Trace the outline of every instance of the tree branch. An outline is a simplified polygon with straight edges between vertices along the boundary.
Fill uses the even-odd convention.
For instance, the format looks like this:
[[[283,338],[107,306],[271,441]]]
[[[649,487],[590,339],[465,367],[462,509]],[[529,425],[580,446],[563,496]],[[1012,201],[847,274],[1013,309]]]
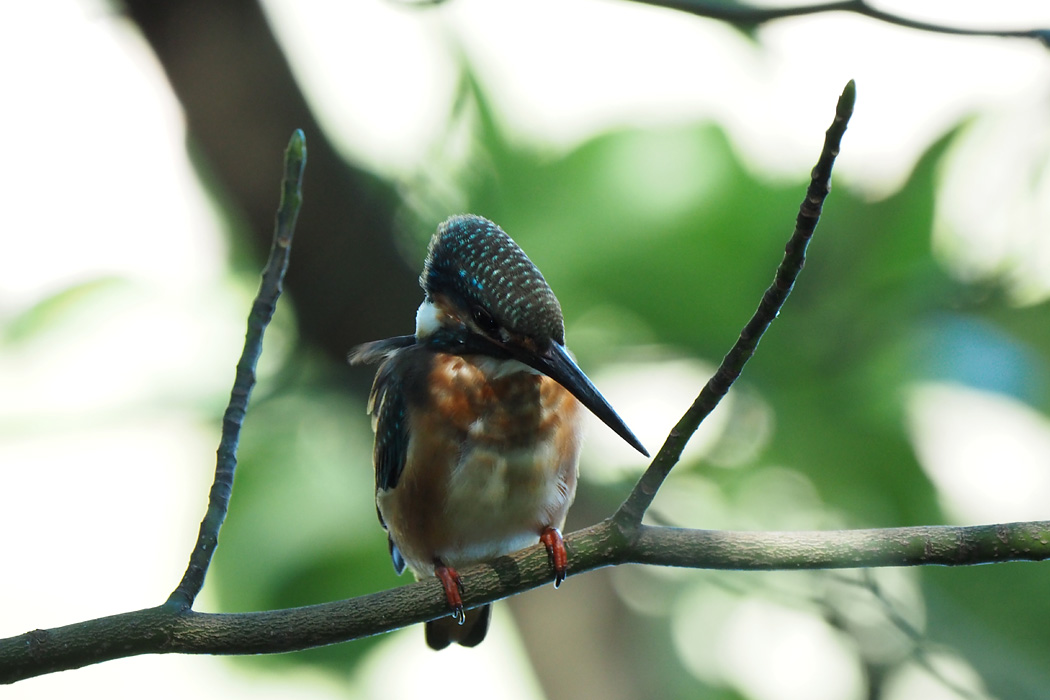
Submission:
[[[1050,28],[1019,30],[999,30],[963,28],[916,20],[875,8],[865,0],[841,0],[834,2],[806,4],[777,7],[760,7],[714,0],[632,0],[639,3],[676,10],[706,18],[719,20],[741,26],[758,26],[775,20],[834,12],[846,12],[860,15],[889,24],[922,31],[952,35],[1034,39],[1050,47]],[[448,0],[395,0],[402,4],[415,7],[428,7],[444,4]]]
[[[836,2],[779,7],[759,7],[744,5],[734,5],[704,0],[633,0],[637,2],[677,10],[698,16],[725,21],[736,25],[755,26],[780,19],[832,12],[849,12],[894,25],[922,31],[955,35],[1035,39],[1050,47],[1050,29],[1007,30],[974,29],[954,27],[911,19],[875,8],[865,0],[843,0]]]
[[[811,181],[796,220],[796,227],[785,248],[785,255],[775,274],[772,284],[765,292],[755,313],[742,330],[737,340],[691,406],[671,431],[651,464],[613,517],[623,526],[628,527],[639,523],[665,479],[678,461],[686,445],[699,426],[714,409],[732,386],[753,354],[762,336],[779,313],[793,287],[795,281],[805,262],[806,249],[818,223],[824,200],[829,192],[832,168],[855,104],[855,83],[850,79],[838,100],[834,119],[827,131],[820,157],[811,174]]]
[[[295,130],[285,152],[281,199],[276,216],[274,236],[268,261],[263,273],[259,291],[255,299],[249,316],[244,347],[236,368],[235,380],[223,419],[215,475],[209,496],[209,504],[184,576],[165,604],[181,609],[190,609],[202,587],[218,541],[218,535],[227,514],[237,462],[237,449],[241,430],[251,392],[256,382],[255,370],[261,353],[264,333],[273,316],[287,270],[295,227],[302,201],[301,183],[306,160],[305,136],[301,130]]]
[[[208,614],[162,606],[83,622],[49,630],[38,630],[0,641],[0,683],[12,683],[22,679],[134,655],[174,653],[231,655],[289,652],[371,636],[446,615],[448,603],[437,579],[427,580],[353,599],[285,610],[236,614]],[[1010,561],[1039,561],[1050,559],[1050,521],[966,527],[920,527],[822,532],[736,532],[638,526],[627,535],[611,518],[595,526],[569,534],[565,540],[570,553],[570,576],[601,567],[631,563],[694,568],[762,571],[893,566],[939,565],[954,566]],[[512,555],[461,570],[467,608],[498,600],[550,582],[553,577],[544,547],[537,545]]]

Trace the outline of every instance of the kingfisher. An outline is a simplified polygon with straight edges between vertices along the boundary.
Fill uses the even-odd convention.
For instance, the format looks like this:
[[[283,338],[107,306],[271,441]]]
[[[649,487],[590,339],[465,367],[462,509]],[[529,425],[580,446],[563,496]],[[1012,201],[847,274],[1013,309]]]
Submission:
[[[377,514],[388,536],[389,552],[398,575],[408,568],[417,578],[436,577],[442,584],[452,615],[425,623],[425,638],[429,647],[441,650],[453,642],[472,648],[485,638],[491,613],[490,604],[464,612],[458,568],[503,556],[541,541],[546,548],[558,586],[566,576],[568,557],[560,531],[575,495],[585,407],[647,458],[645,448],[575,362],[565,345],[561,306],[542,274],[516,243],[497,224],[477,215],[456,215],[443,222],[432,237],[420,281],[425,296],[416,314],[415,334],[361,344],[351,352],[351,363],[379,362],[368,405],[375,433],[374,458]]]

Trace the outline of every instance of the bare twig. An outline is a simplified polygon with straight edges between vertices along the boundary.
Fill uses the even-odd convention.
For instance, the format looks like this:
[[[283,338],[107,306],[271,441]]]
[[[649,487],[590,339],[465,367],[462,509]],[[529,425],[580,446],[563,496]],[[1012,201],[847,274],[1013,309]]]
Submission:
[[[751,27],[782,19],[836,12],[853,13],[889,24],[927,32],[953,35],[1035,39],[1050,47],[1050,28],[1013,30],[972,29],[916,20],[875,8],[866,0],[839,0],[835,2],[804,4],[790,6],[762,7],[734,3],[730,4],[722,0],[632,0],[636,2],[676,10],[702,17],[724,21],[738,26]],[[448,0],[388,0],[393,3],[413,7],[431,7],[446,4]]]
[[[956,678],[951,677],[935,664],[932,653],[935,649],[926,634],[906,619],[889,599],[874,577],[871,569],[862,571],[861,580],[852,577],[840,576],[834,579],[845,585],[855,586],[867,591],[885,615],[888,622],[913,644],[911,659],[934,679],[963,700],[983,700],[990,697],[983,693],[979,693],[967,687]]]
[[[223,419],[214,480],[210,491],[208,507],[186,570],[179,584],[169,597],[165,605],[178,609],[190,609],[202,587],[217,544],[219,532],[227,514],[237,462],[237,450],[241,428],[251,393],[256,381],[255,369],[262,350],[263,335],[275,311],[288,265],[295,226],[302,201],[301,183],[306,160],[305,136],[301,130],[295,130],[285,152],[281,199],[276,216],[274,236],[268,261],[263,273],[259,291],[255,299],[249,316],[244,347],[236,368],[235,380]]]
[[[842,0],[838,2],[820,3],[778,7],[759,7],[704,0],[634,0],[635,2],[673,9],[703,17],[721,20],[737,25],[754,26],[780,19],[834,12],[849,12],[891,24],[921,31],[955,35],[1035,39],[1050,46],[1050,29],[1002,30],[962,28],[915,20],[877,9],[864,0]]]
[[[795,229],[785,248],[785,255],[775,274],[774,280],[763,296],[757,310],[741,332],[738,339],[694,402],[672,430],[651,464],[613,517],[621,526],[632,527],[640,522],[660,487],[679,459],[684,448],[701,423],[718,404],[738,377],[755,350],[763,334],[776,317],[791,291],[796,278],[804,265],[806,249],[818,222],[824,200],[830,190],[831,171],[855,103],[855,83],[851,80],[846,86],[837,103],[835,118],[827,131],[821,154],[812,172],[811,182],[797,217]]]

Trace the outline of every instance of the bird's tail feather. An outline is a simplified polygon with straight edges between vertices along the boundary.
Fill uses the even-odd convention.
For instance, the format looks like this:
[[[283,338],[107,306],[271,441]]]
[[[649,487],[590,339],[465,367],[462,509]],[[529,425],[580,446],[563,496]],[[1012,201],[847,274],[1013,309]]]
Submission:
[[[491,615],[491,605],[485,605],[465,612],[465,621],[461,626],[453,617],[445,617],[425,623],[425,636],[428,646],[435,650],[442,650],[454,642],[466,647],[474,647],[482,641],[486,635]]]

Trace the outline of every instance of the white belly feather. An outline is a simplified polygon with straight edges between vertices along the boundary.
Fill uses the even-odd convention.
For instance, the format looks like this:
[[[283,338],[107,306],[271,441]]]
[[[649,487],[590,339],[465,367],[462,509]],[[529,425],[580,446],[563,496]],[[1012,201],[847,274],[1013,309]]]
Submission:
[[[453,565],[459,562],[472,562],[507,554],[537,543],[540,532],[547,526],[562,527],[574,494],[576,454],[561,464],[553,441],[545,441],[528,449],[498,450],[489,445],[469,442],[458,465],[451,471],[445,515],[455,527],[447,549],[440,554],[443,560]]]

